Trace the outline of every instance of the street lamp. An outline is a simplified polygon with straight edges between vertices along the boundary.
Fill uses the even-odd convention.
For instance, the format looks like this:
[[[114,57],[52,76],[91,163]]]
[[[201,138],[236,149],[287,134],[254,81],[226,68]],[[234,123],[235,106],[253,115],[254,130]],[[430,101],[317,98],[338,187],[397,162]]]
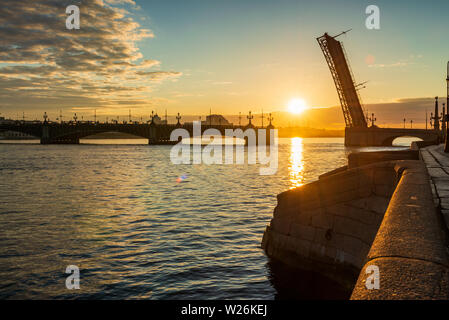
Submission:
[[[447,105],[446,103],[447,109],[448,109],[449,109],[449,62],[447,64],[447,76],[446,80],[447,84]],[[447,124],[446,126],[446,130],[445,145],[444,152],[449,153],[449,148],[448,131]],[[449,120],[448,118],[447,120],[447,114],[443,119],[443,121],[445,121]],[[449,110],[448,111],[448,115],[449,114]]]

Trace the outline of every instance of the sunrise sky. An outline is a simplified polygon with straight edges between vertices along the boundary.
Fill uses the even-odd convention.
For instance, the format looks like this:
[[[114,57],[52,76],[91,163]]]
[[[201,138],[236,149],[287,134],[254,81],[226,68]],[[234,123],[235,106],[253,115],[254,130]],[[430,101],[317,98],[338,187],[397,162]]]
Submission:
[[[352,28],[351,32],[338,38],[344,43],[357,82],[369,81],[361,93],[363,100],[369,110],[387,110],[389,119],[377,116],[381,123],[400,123],[406,112],[416,113],[416,122],[424,122],[424,108],[432,109],[434,95],[445,96],[446,63],[449,58],[449,44],[447,40],[449,1],[391,1],[329,0],[301,1],[229,0],[225,1],[183,0],[157,1],[107,0],[71,1],[37,0],[28,1],[2,0],[0,10],[0,116],[15,118],[25,112],[27,118],[41,118],[44,111],[55,118],[61,109],[67,118],[75,112],[91,117],[95,108],[99,117],[127,115],[130,108],[133,115],[148,117],[152,110],[174,114],[207,115],[211,107],[214,113],[229,114],[245,113],[249,110],[269,112],[287,111],[289,100],[304,99],[309,107],[318,108],[338,106],[339,102],[330,73],[315,38],[327,32],[333,35]],[[71,4],[79,5],[81,13],[81,29],[68,31],[65,26],[65,8]],[[365,26],[365,8],[371,4],[379,5],[381,30],[368,30]],[[328,122],[342,123],[342,117],[337,115]]]

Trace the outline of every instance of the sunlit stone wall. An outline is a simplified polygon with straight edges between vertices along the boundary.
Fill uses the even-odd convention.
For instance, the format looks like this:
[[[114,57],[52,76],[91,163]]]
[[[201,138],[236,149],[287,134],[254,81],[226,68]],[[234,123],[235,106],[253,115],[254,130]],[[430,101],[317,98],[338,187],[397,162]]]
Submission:
[[[266,229],[261,245],[269,257],[279,260],[290,265],[319,272],[337,281],[348,289],[353,287],[375,237],[398,181],[396,172],[394,169],[395,161],[388,161],[350,169],[343,168],[331,174],[324,175],[317,181],[292,190],[284,192],[278,195],[278,203],[270,224]]]

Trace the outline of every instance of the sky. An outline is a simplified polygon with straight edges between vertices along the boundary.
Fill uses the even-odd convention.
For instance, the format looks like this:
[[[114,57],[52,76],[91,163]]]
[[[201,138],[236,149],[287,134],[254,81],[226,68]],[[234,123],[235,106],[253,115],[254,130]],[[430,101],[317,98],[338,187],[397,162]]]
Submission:
[[[309,107],[322,109],[320,125],[331,124],[344,126],[342,113],[326,112],[326,108],[340,106],[332,78],[316,39],[325,32],[334,35],[349,29],[349,33],[338,38],[344,45],[357,83],[369,81],[360,92],[366,109],[376,111],[378,122],[387,125],[402,122],[403,117],[414,118],[415,123],[424,122],[426,108],[433,109],[433,96],[446,96],[446,64],[449,59],[449,44],[446,40],[448,1],[429,1],[293,0],[229,0],[225,1],[185,0],[102,0],[28,0],[24,1],[2,0],[0,8],[0,116],[22,117],[23,111],[28,119],[41,118],[45,111],[54,119],[61,111],[67,119],[75,112],[88,118],[96,111],[98,117],[127,116],[130,109],[134,116],[148,118],[152,110],[162,113],[206,116],[210,111],[226,115],[259,111],[278,113],[287,110],[288,101],[295,98],[304,99]],[[80,7],[80,30],[67,30],[65,8],[72,3]],[[380,10],[380,30],[368,30],[365,25],[367,5],[377,5]]]

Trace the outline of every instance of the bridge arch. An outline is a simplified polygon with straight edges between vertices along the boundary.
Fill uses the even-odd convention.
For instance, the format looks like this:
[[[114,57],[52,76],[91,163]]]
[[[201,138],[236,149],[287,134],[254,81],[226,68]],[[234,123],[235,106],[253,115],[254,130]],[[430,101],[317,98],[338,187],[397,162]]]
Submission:
[[[73,133],[59,136],[57,137],[75,137],[75,136],[80,139],[86,139],[93,138],[95,139],[98,135],[98,138],[103,139],[109,139],[109,137],[101,137],[107,135],[105,134],[115,135],[119,135],[121,136],[117,138],[124,139],[137,139],[135,138],[144,139],[148,139],[148,137],[146,136],[140,135],[133,133],[126,132],[119,130],[101,130],[97,131],[91,132]]]
[[[438,139],[438,135],[436,134],[431,134],[427,133],[423,134],[418,133],[410,134],[406,133],[402,133],[400,134],[396,134],[388,136],[382,141],[381,145],[386,146],[393,146],[393,142],[397,139],[402,138],[414,138],[417,140],[411,140],[414,141],[433,141]]]
[[[6,140],[10,138],[13,139],[26,139],[35,140],[40,139],[40,137],[29,133],[29,132],[18,130],[0,130],[0,139],[2,138],[6,139]]]
[[[125,126],[97,126],[99,127],[91,126],[74,126],[70,129],[64,128],[64,130],[60,130],[56,127],[51,133],[51,140],[68,141],[78,141],[87,137],[94,136],[99,134],[110,133],[120,133],[144,139],[149,139],[149,133],[145,130],[140,130],[135,128],[130,125],[129,126],[123,125]]]
[[[409,135],[404,135],[406,136],[400,136],[392,140],[392,146],[410,146],[412,142],[417,141],[423,141],[423,139],[421,138]]]
[[[124,144],[122,143],[129,144],[148,144],[149,142],[147,137],[138,136],[138,135],[121,132],[115,131],[108,131],[106,132],[102,132],[91,135],[85,136],[79,139],[79,143],[86,144]]]
[[[42,136],[42,131],[40,127],[35,125],[26,125],[8,124],[6,125],[1,125],[0,128],[0,133],[10,132],[32,136],[34,138],[38,139]]]

